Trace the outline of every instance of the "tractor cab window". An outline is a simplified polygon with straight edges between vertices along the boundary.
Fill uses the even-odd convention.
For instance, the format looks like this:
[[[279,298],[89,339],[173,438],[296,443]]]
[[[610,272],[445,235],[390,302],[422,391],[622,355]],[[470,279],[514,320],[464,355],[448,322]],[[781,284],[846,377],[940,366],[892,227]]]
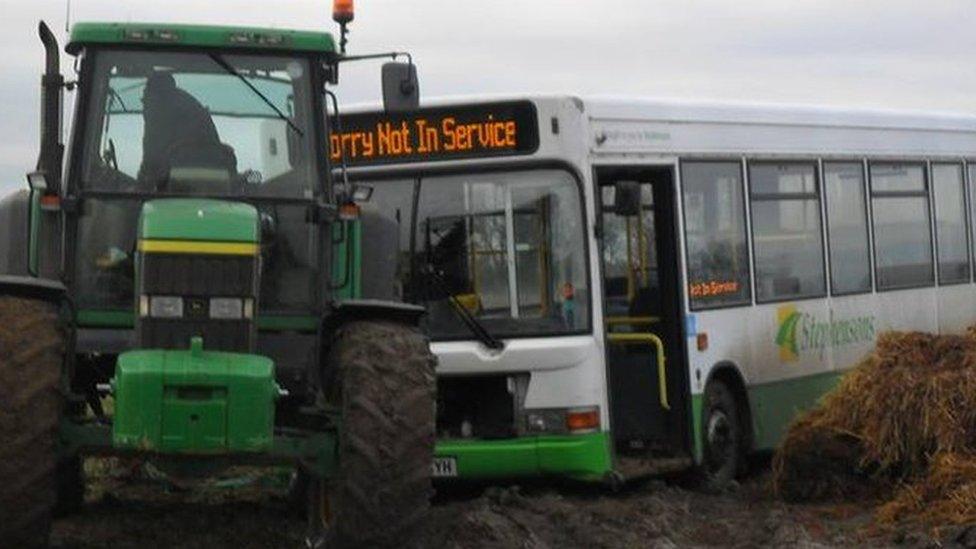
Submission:
[[[263,271],[260,308],[267,312],[306,311],[311,305],[316,260],[315,227],[306,223],[304,200],[313,200],[318,178],[310,63],[305,57],[224,53],[102,50],[95,52],[84,134],[81,191],[101,194],[86,196],[79,220],[76,264],[79,306],[92,309],[131,310],[134,291],[133,259],[139,212],[144,202],[159,197],[210,197],[248,200],[256,205],[261,217]]]
[[[310,198],[315,185],[315,157],[311,110],[309,64],[304,58],[207,53],[175,53],[120,51],[97,52],[92,98],[89,106],[83,184],[87,190],[175,195],[259,196]]]

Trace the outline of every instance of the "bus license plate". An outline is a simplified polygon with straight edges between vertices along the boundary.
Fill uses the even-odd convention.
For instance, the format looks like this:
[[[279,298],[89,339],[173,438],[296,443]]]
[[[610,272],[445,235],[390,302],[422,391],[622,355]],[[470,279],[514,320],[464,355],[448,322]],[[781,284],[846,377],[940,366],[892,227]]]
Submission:
[[[455,457],[435,457],[432,464],[432,477],[437,478],[450,478],[458,476],[457,461]]]

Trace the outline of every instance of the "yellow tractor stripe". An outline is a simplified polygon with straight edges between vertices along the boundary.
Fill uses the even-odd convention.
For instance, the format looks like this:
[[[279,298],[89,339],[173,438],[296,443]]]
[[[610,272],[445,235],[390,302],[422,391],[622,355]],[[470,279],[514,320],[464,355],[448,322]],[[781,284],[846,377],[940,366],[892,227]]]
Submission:
[[[146,253],[178,253],[224,255],[258,255],[260,246],[254,243],[175,240],[140,240],[138,246],[139,251]]]

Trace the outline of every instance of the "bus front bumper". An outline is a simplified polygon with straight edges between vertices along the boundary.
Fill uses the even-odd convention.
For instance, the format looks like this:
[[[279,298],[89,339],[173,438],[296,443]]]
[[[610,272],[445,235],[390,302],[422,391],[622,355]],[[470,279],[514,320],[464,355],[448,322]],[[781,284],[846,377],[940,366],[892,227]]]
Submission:
[[[445,479],[455,478],[469,480],[542,476],[556,476],[588,481],[598,481],[607,479],[613,467],[608,432],[581,435],[549,436],[536,436],[494,440],[477,440],[451,439],[439,440],[436,447],[434,469],[436,478]]]

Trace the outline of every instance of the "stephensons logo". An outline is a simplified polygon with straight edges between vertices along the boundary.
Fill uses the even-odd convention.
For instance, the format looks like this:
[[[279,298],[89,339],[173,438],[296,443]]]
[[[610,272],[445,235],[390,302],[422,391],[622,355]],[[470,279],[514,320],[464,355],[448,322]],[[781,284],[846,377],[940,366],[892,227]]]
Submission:
[[[832,311],[827,319],[798,310],[794,304],[781,306],[777,310],[777,323],[778,327],[775,342],[779,348],[780,361],[793,362],[812,352],[822,359],[826,349],[873,341],[875,337],[875,318],[871,316],[861,316],[845,318],[835,318]]]

